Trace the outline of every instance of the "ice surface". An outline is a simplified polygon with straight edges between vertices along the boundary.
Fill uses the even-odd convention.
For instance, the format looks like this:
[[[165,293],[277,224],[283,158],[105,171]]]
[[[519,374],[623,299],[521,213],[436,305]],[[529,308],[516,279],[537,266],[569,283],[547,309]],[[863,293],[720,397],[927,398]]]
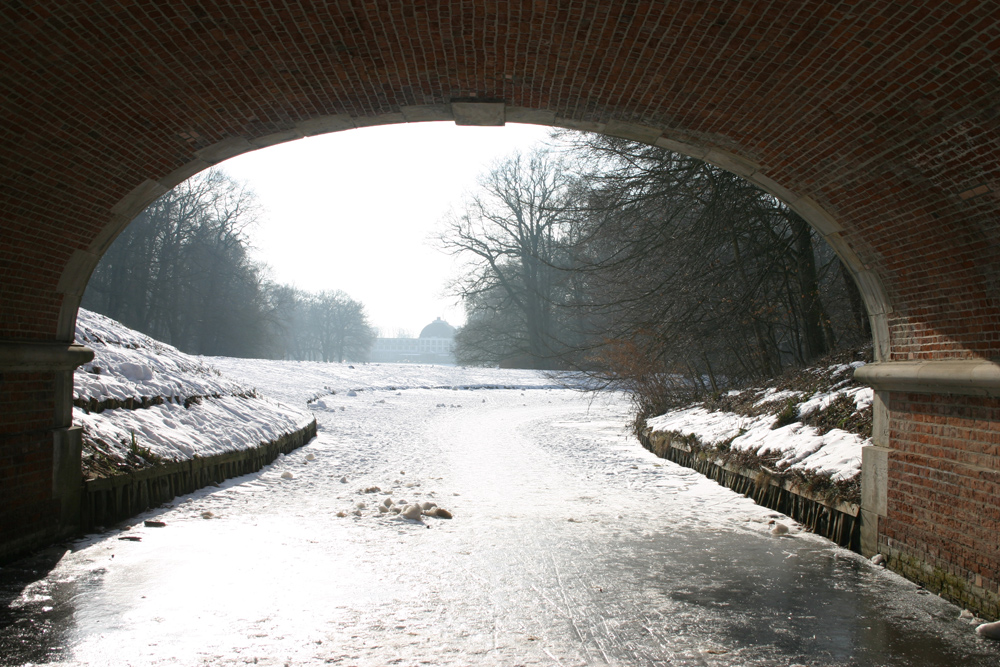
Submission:
[[[447,389],[458,392],[476,389],[554,389],[563,387],[564,383],[583,385],[583,379],[570,373],[544,373],[532,370],[467,367],[415,364],[350,364],[296,361],[244,360],[225,357],[203,357],[203,362],[223,371],[227,376],[238,378],[283,401],[301,403],[314,400],[313,408],[327,406],[326,395],[372,392],[396,393],[401,391]],[[455,394],[449,404],[461,399],[461,394]]]
[[[71,665],[444,665],[685,665],[705,667],[770,667],[790,664],[926,667],[995,665],[1000,652],[974,634],[974,627],[936,596],[920,596],[913,585],[691,470],[657,458],[640,447],[628,430],[629,403],[620,397],[591,398],[562,389],[486,390],[419,389],[329,394],[310,408],[319,421],[319,437],[256,473],[201,490],[74,545],[30,585],[16,588],[12,622],[0,625],[0,646],[35,652],[3,655],[8,662]],[[419,523],[380,509],[388,496],[403,504],[435,502],[455,518],[424,515]],[[252,362],[235,360],[247,385],[268,386]],[[143,519],[161,520],[166,528],[146,528]],[[790,529],[786,535],[771,535],[778,522]],[[462,402],[464,409],[436,408]]]

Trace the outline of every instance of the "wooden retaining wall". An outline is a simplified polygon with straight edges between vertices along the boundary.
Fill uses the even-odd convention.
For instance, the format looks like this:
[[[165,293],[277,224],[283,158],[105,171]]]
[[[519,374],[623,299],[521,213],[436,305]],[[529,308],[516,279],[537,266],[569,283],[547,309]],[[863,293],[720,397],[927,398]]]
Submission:
[[[179,462],[166,463],[132,473],[85,481],[81,502],[80,529],[87,532],[98,526],[107,526],[133,516],[178,496],[230,478],[258,471],[284,453],[290,452],[309,442],[316,434],[317,425],[315,420],[304,428],[253,448]]]
[[[671,434],[647,430],[639,438],[644,447],[658,456],[695,470],[723,485],[752,499],[759,504],[784,514],[805,526],[811,531],[835,542],[839,545],[860,553],[860,533],[861,521],[859,505],[840,502],[832,502],[809,493],[794,481],[777,478],[762,471],[743,468],[730,464],[723,464],[692,450],[687,444],[679,440],[674,441]]]

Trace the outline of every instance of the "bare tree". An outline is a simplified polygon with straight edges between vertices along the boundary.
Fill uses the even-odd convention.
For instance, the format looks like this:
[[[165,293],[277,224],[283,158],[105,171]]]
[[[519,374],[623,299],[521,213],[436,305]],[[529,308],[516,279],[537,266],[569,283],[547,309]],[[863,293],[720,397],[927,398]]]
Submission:
[[[193,353],[321,360],[365,360],[374,337],[362,305],[338,290],[313,294],[270,282],[266,265],[253,259],[248,234],[260,213],[253,192],[218,170],[210,170],[179,185],[151,205],[124,232],[101,261],[85,294],[84,306],[106,314],[144,332]]]
[[[654,394],[667,388],[682,401],[695,392],[718,391],[741,381],[776,375],[786,365],[804,363],[830,350],[839,339],[859,341],[856,288],[829,269],[838,263],[831,250],[819,242],[805,221],[776,199],[737,176],[700,161],[634,142],[592,135],[563,137],[579,172],[577,212],[574,221],[572,267],[577,284],[567,304],[585,313],[574,318],[601,378],[644,396],[648,405],[664,400]],[[686,378],[683,383],[665,380],[656,373]]]
[[[131,223],[103,257],[90,282],[82,304],[106,314],[144,332],[195,353],[243,356],[263,354],[266,346],[265,326],[264,267],[252,259],[248,233],[260,214],[256,198],[246,185],[233,180],[219,170],[213,169],[187,180],[157,200]]]
[[[514,347],[492,346],[492,353],[508,358],[522,358],[528,366],[547,367],[551,365],[558,349],[554,312],[560,280],[557,264],[570,221],[568,212],[571,177],[557,158],[548,150],[536,150],[526,155],[517,153],[496,163],[480,180],[479,189],[467,199],[461,212],[450,215],[439,238],[440,248],[467,260],[462,277],[452,285],[453,292],[464,299],[473,328],[485,334],[497,320],[496,313],[507,313],[523,323],[523,337],[507,341]]]
[[[322,359],[327,362],[360,361],[368,358],[375,336],[375,330],[369,325],[363,305],[340,290],[321,292],[310,299],[309,309],[310,315],[309,321],[318,341]]]

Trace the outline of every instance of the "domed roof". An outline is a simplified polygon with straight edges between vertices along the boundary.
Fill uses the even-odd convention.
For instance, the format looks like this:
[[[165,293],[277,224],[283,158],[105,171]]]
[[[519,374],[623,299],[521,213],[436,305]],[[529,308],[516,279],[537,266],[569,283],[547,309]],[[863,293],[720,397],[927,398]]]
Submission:
[[[450,325],[439,317],[433,322],[424,327],[420,333],[418,338],[453,338],[455,333],[455,328]]]

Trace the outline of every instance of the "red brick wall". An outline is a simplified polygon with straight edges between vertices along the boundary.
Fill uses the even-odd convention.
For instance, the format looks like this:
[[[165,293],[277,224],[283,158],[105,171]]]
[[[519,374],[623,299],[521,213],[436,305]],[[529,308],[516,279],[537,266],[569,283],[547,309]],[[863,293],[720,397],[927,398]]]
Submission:
[[[893,393],[890,399],[890,436],[893,447],[889,460],[888,512],[880,538],[881,543],[897,561],[893,565],[927,585],[971,606],[972,602],[962,598],[975,589],[984,589],[995,601],[984,610],[993,618],[999,616],[1000,547],[1000,399]]]
[[[660,127],[674,138],[733,151],[759,164],[766,175],[799,195],[810,195],[836,216],[863,263],[881,273],[893,300],[893,358],[984,357],[1000,353],[998,289],[1000,161],[1000,75],[995,66],[1000,40],[999,4],[994,0],[838,3],[765,1],[576,2],[510,3],[481,0],[410,3],[276,1],[83,3],[66,0],[27,0],[0,6],[0,83],[5,121],[0,128],[0,338],[51,338],[60,300],[53,289],[72,250],[85,248],[108,219],[108,209],[145,179],[162,177],[192,158],[194,151],[228,137],[257,137],[288,129],[300,120],[333,113],[369,118],[407,105],[442,104],[457,98],[496,99],[578,120],[622,120]]]
[[[58,503],[52,500],[53,474],[53,443],[54,383],[51,375],[38,373],[5,373],[0,376],[0,559],[4,556],[5,549],[14,545],[24,537],[53,529],[58,517]]]

